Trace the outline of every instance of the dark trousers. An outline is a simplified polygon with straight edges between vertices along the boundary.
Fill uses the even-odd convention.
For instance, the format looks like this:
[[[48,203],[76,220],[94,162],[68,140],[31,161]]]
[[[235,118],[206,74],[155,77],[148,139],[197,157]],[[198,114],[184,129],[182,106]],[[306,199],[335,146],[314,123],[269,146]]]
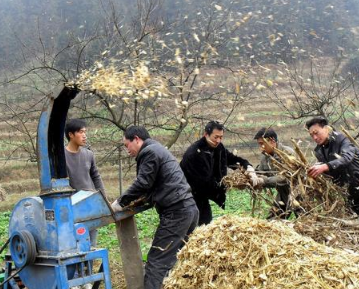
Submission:
[[[277,217],[278,217],[282,219],[287,219],[291,216],[291,211],[289,205],[290,186],[288,185],[284,185],[282,186],[278,186],[276,187],[277,193],[277,195],[274,202],[273,201],[273,206],[267,218],[267,219],[271,219]]]
[[[355,213],[359,215],[359,192],[358,185],[350,185],[348,189],[349,196],[348,197],[349,204],[351,208]]]
[[[168,209],[160,213],[160,223],[156,231],[152,245],[148,254],[147,262],[145,268],[144,289],[160,289],[164,278],[168,272],[174,265],[177,259],[176,254],[183,246],[188,239],[188,235],[193,232],[198,223],[198,217],[199,215],[198,210],[195,204],[186,207],[178,208],[174,210]]]
[[[195,196],[194,197],[195,201],[197,205],[199,212],[199,219],[198,224],[199,226],[205,224],[205,225],[209,224],[212,220],[212,212],[211,207],[209,201],[209,199],[205,198],[199,198]]]

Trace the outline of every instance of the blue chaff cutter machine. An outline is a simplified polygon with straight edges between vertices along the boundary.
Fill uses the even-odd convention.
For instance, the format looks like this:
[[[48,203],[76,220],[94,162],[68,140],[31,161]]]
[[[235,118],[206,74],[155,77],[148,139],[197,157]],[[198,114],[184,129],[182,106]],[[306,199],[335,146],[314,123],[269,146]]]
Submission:
[[[20,200],[15,206],[11,215],[9,226],[9,237],[8,241],[10,252],[6,257],[6,267],[4,289],[18,289],[21,283],[29,289],[65,289],[93,282],[93,289],[99,288],[100,283],[104,281],[104,288],[111,289],[111,283],[107,249],[91,249],[89,234],[90,230],[123,220],[147,208],[140,207],[133,210],[114,213],[110,205],[101,192],[81,191],[74,194],[68,180],[64,148],[64,129],[67,115],[71,100],[77,95],[78,90],[62,86],[58,96],[49,95],[47,104],[41,114],[38,126],[37,147],[41,192],[38,197],[31,197]],[[101,264],[97,273],[92,270],[92,265],[95,260]],[[75,271],[79,272],[75,276]]]

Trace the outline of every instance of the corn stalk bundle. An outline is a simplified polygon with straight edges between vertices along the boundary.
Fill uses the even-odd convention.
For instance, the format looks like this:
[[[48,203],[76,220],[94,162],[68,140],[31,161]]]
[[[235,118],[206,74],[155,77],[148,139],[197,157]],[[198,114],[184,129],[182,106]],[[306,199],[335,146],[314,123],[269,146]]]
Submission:
[[[320,243],[339,248],[359,251],[359,219],[351,213],[347,205],[347,195],[345,187],[340,187],[332,182],[331,178],[321,175],[315,179],[308,177],[307,171],[311,166],[304,154],[297,145],[293,140],[296,156],[291,155],[276,148],[277,159],[272,158],[272,162],[278,171],[278,173],[284,177],[290,185],[291,189],[291,193],[289,197],[290,207],[301,215],[298,218],[292,221],[294,227],[297,232],[310,237]],[[244,170],[239,169],[234,171],[224,178],[221,182],[228,188],[249,189],[252,195],[252,216],[255,210],[254,206],[259,204],[255,201],[260,198],[270,205],[273,203],[275,196],[271,194],[270,190],[260,190],[260,188],[253,188],[250,182],[250,179]]]
[[[242,218],[231,216],[224,216],[205,226],[198,227],[190,237],[188,242],[178,254],[178,261],[164,282],[164,289],[203,288],[232,289],[308,289],[326,288],[335,289],[350,289],[359,288],[359,254],[347,252],[343,250],[327,247],[297,233],[290,227],[279,221],[269,221],[250,218]]]
[[[342,216],[346,214],[347,210],[345,205],[347,197],[346,192],[346,188],[334,184],[330,178],[323,175],[321,175],[314,179],[308,176],[307,172],[311,165],[307,160],[302,152],[294,140],[292,139],[297,157],[290,155],[285,152],[275,148],[275,152],[281,161],[271,158],[274,166],[278,169],[279,173],[287,179],[291,187],[291,194],[290,198],[291,206],[295,208],[300,207],[305,213],[319,213],[323,215],[329,214],[338,216]]]
[[[296,143],[292,141],[294,145],[297,157],[291,156],[277,149],[275,151],[279,157],[280,161],[272,159],[274,164],[282,175],[286,177],[291,187],[291,193],[290,197],[291,207],[295,209],[301,208],[302,213],[299,218],[293,221],[295,230],[303,235],[311,237],[316,241],[320,243],[339,248],[359,251],[359,220],[357,216],[352,213],[346,204],[347,200],[347,188],[334,184],[330,178],[321,175],[315,179],[308,177],[307,171],[311,166]]]
[[[253,189],[253,185],[252,187],[250,180],[250,177],[243,168],[238,168],[224,177],[222,179],[222,184],[228,189],[229,189],[235,188],[240,190],[249,189]]]

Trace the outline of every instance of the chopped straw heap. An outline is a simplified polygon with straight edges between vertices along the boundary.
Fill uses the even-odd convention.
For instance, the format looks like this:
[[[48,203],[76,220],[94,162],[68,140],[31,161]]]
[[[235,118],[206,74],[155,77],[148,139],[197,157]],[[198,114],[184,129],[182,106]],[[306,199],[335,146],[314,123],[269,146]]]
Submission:
[[[348,209],[346,188],[334,184],[331,179],[322,175],[315,179],[308,177],[307,172],[311,165],[307,160],[297,144],[293,141],[297,157],[290,155],[283,151],[276,149],[277,159],[272,158],[273,164],[281,175],[287,180],[291,188],[291,193],[289,197],[290,207],[301,213],[299,218],[293,220],[295,230],[303,235],[312,237],[317,242],[344,249],[359,251],[359,218]],[[254,199],[260,197],[268,203],[272,203],[274,199],[269,200],[265,190],[261,192],[253,190],[244,172],[240,170],[236,170],[222,181],[229,188],[233,187],[241,189],[247,188],[252,189],[252,195]]]
[[[190,237],[189,241],[179,253],[177,263],[164,282],[164,289],[202,288],[233,289],[237,288],[246,289],[282,289],[308,289],[324,288],[339,289],[350,289],[359,288],[359,254],[349,253],[342,250],[331,248],[317,243],[311,239],[298,234],[292,229],[282,223],[274,221],[270,222],[251,218],[242,218],[231,216],[226,216],[218,219],[209,225],[198,227]]]

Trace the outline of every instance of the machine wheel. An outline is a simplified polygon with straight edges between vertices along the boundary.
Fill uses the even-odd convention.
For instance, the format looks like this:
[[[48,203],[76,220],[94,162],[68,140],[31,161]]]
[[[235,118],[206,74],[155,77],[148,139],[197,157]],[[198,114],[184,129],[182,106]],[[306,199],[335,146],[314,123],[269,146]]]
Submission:
[[[19,231],[15,231],[12,235],[10,241],[10,250],[12,259],[16,267],[18,268],[34,263],[37,255],[36,244],[34,238],[30,232],[26,230]]]

